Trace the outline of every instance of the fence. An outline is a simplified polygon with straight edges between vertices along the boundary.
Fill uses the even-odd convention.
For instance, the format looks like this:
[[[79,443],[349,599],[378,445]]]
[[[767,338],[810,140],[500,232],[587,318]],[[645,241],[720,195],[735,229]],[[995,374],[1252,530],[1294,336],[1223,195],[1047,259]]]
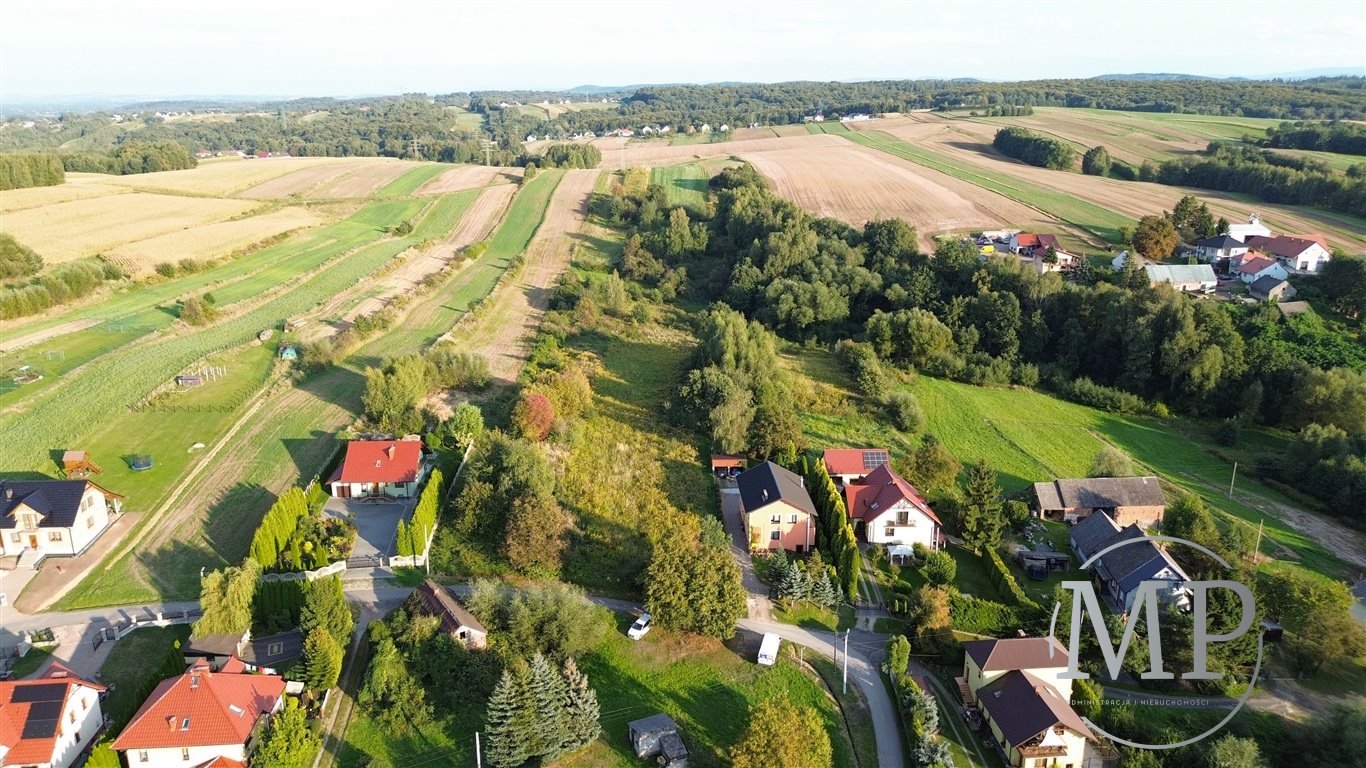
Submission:
[[[340,560],[315,570],[298,572],[268,573],[261,576],[261,581],[296,581],[303,580],[312,581],[344,572],[347,568],[347,560]]]
[[[165,627],[178,624],[191,624],[203,615],[201,610],[184,610],[168,616],[160,611],[155,612],[154,617],[146,617],[132,616],[127,620],[108,627],[102,627],[92,639],[92,646],[96,651],[104,642],[123,638],[140,628],[153,627]]]
[[[428,534],[422,554],[407,556],[395,556],[388,558],[387,564],[389,568],[406,567],[421,567],[427,565],[431,547],[436,531],[436,525]],[[443,502],[449,499],[457,481],[463,473],[470,455],[474,447],[474,443],[472,440],[463,455],[461,462],[447,487],[443,493]]]

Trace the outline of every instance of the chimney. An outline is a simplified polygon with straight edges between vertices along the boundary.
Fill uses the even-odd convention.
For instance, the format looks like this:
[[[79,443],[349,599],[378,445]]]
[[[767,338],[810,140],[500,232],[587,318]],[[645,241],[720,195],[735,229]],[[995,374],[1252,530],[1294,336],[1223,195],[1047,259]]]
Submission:
[[[174,732],[176,729],[176,719],[174,715],[169,715],[165,718],[168,726],[168,730]]]
[[[767,488],[762,490],[762,497],[763,501],[768,501],[769,496],[769,492]]]
[[[386,453],[390,460],[394,459],[396,452],[396,443],[391,443],[386,449]]]
[[[190,688],[193,690],[199,688],[199,672],[194,670],[191,674],[190,683]]]

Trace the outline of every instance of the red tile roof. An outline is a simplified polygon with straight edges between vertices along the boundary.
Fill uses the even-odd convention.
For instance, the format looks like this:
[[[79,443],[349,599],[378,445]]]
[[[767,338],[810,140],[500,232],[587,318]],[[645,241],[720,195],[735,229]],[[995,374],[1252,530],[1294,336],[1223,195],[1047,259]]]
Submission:
[[[823,458],[827,471],[831,475],[843,475],[850,474],[865,475],[877,467],[889,462],[889,454],[886,448],[857,448],[855,449],[828,449],[824,451]]]
[[[194,767],[196,768],[247,768],[245,764],[226,757],[219,756],[207,762]]]
[[[353,441],[348,443],[345,460],[338,475],[334,480],[344,483],[398,483],[411,482],[417,479],[421,461],[421,441],[411,441],[385,440],[381,441]]]
[[[1310,238],[1282,235],[1270,238],[1257,238],[1261,241],[1257,247],[1261,248],[1281,258],[1295,258],[1315,244],[1322,246],[1325,250],[1329,249],[1325,240],[1320,236],[1315,236]]]
[[[1016,247],[1023,248],[1035,247],[1041,243],[1038,235],[1029,233],[1020,233],[1015,237]]]
[[[1256,274],[1267,268],[1276,264],[1275,260],[1263,255],[1253,255],[1249,252],[1250,258],[1246,257],[1242,260],[1236,269],[1239,273],[1250,275]]]
[[[1040,234],[1036,236],[1037,240],[1037,247],[1044,249],[1051,247],[1060,252],[1062,248],[1055,235],[1050,234]]]
[[[50,762],[62,728],[61,717],[71,696],[81,687],[96,692],[105,691],[105,686],[84,680],[59,663],[53,663],[42,677],[28,680],[0,682],[0,745],[7,748],[4,765],[36,764]],[[85,739],[92,734],[82,734]]]
[[[165,680],[158,686],[112,745],[115,750],[144,749],[245,744],[259,716],[273,712],[280,701],[286,684],[283,678],[275,675],[216,673],[210,671],[207,663],[198,662],[181,676]]]
[[[846,487],[846,501],[848,512],[851,518],[871,521],[883,512],[904,500],[936,523],[942,523],[917,490],[888,466],[884,465],[876,469],[863,479]]]

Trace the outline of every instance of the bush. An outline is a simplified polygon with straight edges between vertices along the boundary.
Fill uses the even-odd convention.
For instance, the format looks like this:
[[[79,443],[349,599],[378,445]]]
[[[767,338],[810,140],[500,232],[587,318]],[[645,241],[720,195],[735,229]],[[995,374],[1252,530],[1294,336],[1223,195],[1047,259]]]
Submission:
[[[866,397],[875,398],[883,397],[887,386],[887,377],[872,345],[867,343],[857,343],[847,339],[837,343],[835,350],[837,356],[854,378],[858,390]]]
[[[21,244],[11,235],[7,233],[0,233],[0,279],[7,280],[28,276],[37,273],[42,269],[43,261],[41,257],[30,248]]]
[[[993,583],[1003,596],[1007,596],[1013,599],[1016,604],[1024,608],[1036,610],[1041,607],[1023,591],[1015,577],[1002,560],[999,554],[993,549],[988,549],[985,556],[989,567],[989,574]]]
[[[1063,382],[1059,392],[1069,399],[1082,404],[1112,412],[1126,414],[1138,414],[1147,410],[1141,398],[1137,396],[1119,389],[1099,385],[1087,377],[1082,377],[1070,382]]]
[[[1233,446],[1237,444],[1241,437],[1242,433],[1242,424],[1239,419],[1233,418],[1222,421],[1214,430],[1214,438],[1217,443],[1224,446]]]
[[[945,551],[934,551],[928,553],[925,559],[924,569],[928,580],[933,586],[943,586],[952,582],[956,574],[956,561]]]
[[[1014,383],[1024,387],[1032,388],[1038,385],[1040,378],[1040,372],[1037,365],[1026,363],[1020,363],[1015,366],[1013,373]]]
[[[954,591],[950,596],[950,615],[954,630],[996,637],[1009,634],[1020,627],[1021,623],[1018,611],[1011,606],[988,600],[965,596]]]
[[[903,432],[912,433],[920,432],[924,428],[926,417],[916,398],[910,392],[894,392],[887,398],[886,405],[888,416],[896,427]]]

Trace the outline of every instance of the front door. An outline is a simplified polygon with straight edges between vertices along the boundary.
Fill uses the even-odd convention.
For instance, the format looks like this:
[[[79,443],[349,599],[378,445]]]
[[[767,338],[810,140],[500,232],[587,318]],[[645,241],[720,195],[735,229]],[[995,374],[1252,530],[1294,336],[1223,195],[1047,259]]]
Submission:
[[[29,548],[36,550],[38,547],[38,536],[30,534],[29,537]]]

